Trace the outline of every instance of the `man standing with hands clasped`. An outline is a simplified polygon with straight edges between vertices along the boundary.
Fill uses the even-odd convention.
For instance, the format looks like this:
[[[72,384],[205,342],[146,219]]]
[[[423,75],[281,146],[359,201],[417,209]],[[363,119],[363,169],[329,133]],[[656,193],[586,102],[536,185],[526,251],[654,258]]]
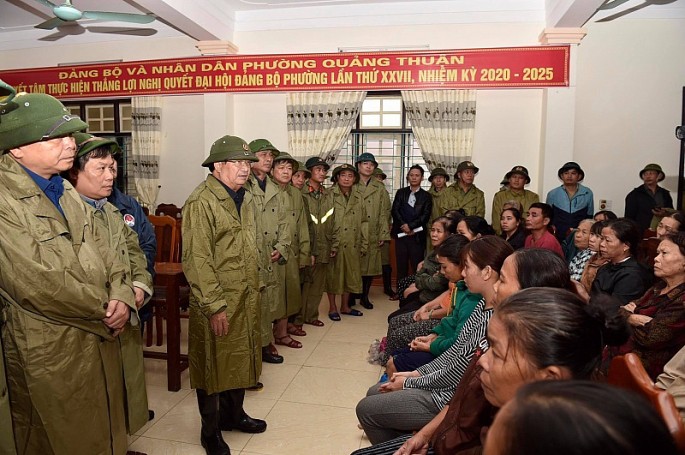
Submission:
[[[221,430],[227,431],[233,429],[248,433],[259,433],[266,430],[266,421],[250,418],[243,409],[245,388],[255,386],[261,371],[260,317],[255,216],[255,207],[251,195],[243,188],[250,174],[250,163],[258,161],[245,141],[235,136],[224,136],[212,144],[209,156],[202,165],[209,168],[211,174],[190,195],[183,208],[183,269],[191,289],[189,325],[189,364],[191,387],[196,389],[198,405],[202,422],[201,443],[209,455],[228,455],[230,451],[221,434]]]

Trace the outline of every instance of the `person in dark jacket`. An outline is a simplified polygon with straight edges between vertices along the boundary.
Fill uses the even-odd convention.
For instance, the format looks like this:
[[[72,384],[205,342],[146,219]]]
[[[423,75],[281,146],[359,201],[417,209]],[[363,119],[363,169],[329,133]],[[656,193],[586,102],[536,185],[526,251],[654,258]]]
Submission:
[[[608,222],[602,230],[600,245],[600,253],[610,261],[600,268],[592,284],[591,295],[602,293],[610,294],[624,305],[642,296],[650,286],[652,281],[651,275],[646,268],[639,264],[635,258],[641,235],[635,222],[627,218],[621,218]]]
[[[658,182],[664,181],[665,175],[660,165],[652,163],[647,165],[640,172],[640,177],[644,183],[631,191],[625,198],[625,217],[634,220],[638,225],[641,234],[647,229],[656,227],[660,219],[668,214],[667,208],[673,209],[673,202],[669,191],[659,186]]]
[[[417,266],[423,259],[426,246],[426,227],[431,215],[432,201],[430,194],[421,188],[421,183],[425,170],[419,165],[413,165],[407,175],[408,186],[400,189],[396,192],[392,207],[393,226],[390,234],[396,239],[395,246],[397,269],[397,280],[400,280],[408,275],[408,262],[415,271]]]
[[[593,192],[588,188],[580,184],[584,177],[584,172],[580,166],[575,162],[566,162],[558,171],[558,177],[563,181],[562,185],[548,192],[545,202],[553,208],[553,213],[554,225],[556,229],[556,236],[560,243],[564,241],[568,235],[571,228],[577,227],[580,221],[593,216],[594,208]]]

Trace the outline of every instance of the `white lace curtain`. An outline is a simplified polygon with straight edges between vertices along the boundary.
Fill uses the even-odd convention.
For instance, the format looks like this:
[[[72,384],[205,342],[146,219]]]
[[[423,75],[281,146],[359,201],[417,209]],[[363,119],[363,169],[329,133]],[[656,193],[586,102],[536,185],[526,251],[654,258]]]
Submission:
[[[359,114],[366,92],[358,91],[348,92],[297,92],[289,93],[287,97],[287,121],[289,145],[289,152],[297,159],[302,161],[312,156],[318,156],[330,163],[334,162],[340,149],[347,138]]]
[[[402,91],[402,97],[414,135],[417,140],[429,170],[439,167],[444,168],[449,175],[454,175],[460,161],[471,160],[476,114],[476,90],[433,90],[431,91]]]
[[[139,201],[144,206],[153,211],[159,191],[159,166],[161,147],[161,121],[162,97],[152,96],[148,97],[132,97],[132,154],[129,159],[129,176],[133,177]]]

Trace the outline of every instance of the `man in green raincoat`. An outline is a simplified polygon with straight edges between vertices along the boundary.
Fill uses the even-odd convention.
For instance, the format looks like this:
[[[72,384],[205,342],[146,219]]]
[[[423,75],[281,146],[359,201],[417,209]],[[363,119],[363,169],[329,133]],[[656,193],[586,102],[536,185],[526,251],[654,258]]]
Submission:
[[[355,316],[363,316],[362,312],[349,308],[349,300],[350,294],[362,292],[361,267],[361,258],[367,254],[369,246],[368,237],[368,219],[362,193],[358,184],[359,175],[354,165],[344,164],[335,168],[331,178],[334,184],[330,191],[334,202],[334,219],[339,236],[339,244],[335,256],[331,258],[327,272],[326,285],[329,301],[329,318],[334,321],[340,321],[340,314]],[[341,304],[339,313],[336,304],[336,295],[341,295]]]
[[[225,455],[231,452],[221,436],[221,430],[227,431],[233,429],[249,433],[265,432],[267,422],[249,417],[243,409],[245,388],[255,386],[261,372],[259,284],[254,201],[244,186],[250,174],[250,163],[257,160],[243,139],[233,136],[224,136],[213,143],[209,156],[202,165],[209,168],[211,175],[192,192],[183,207],[183,269],[191,290],[189,313],[189,364],[191,387],[195,388],[202,425],[200,442],[209,455]]]
[[[286,313],[285,292],[285,265],[290,258],[290,235],[286,220],[286,214],[283,208],[287,203],[287,197],[278,188],[269,177],[274,158],[280,153],[267,139],[256,139],[250,142],[249,147],[258,160],[251,165],[252,174],[246,185],[246,190],[251,193],[256,206],[257,246],[259,253],[259,277],[263,287],[260,293],[260,302],[262,314],[261,331],[262,361],[269,363],[282,363],[283,359],[274,345],[273,322],[284,317]]]
[[[115,176],[113,155],[118,152],[119,148],[115,140],[96,137],[85,133],[74,133],[77,150],[74,166],[68,173],[68,178],[91,212],[95,223],[101,228],[107,244],[111,249],[119,254],[119,259],[126,267],[133,284],[136,307],[140,309],[152,294],[152,277],[147,270],[147,260],[139,244],[137,234],[125,224],[124,220],[118,209],[107,200],[113,189]],[[126,396],[127,424],[128,434],[133,436],[148,420],[148,408],[144,372],[141,330],[129,330],[121,333],[118,337],[123,361]]]
[[[325,188],[323,184],[331,166],[319,157],[311,157],[306,161],[305,166],[311,173],[308,184],[303,190],[303,195],[309,212],[310,220],[309,229],[311,254],[314,259],[313,264],[306,268],[305,281],[303,288],[302,309],[294,321],[295,325],[309,324],[318,327],[325,326],[319,318],[319,306],[326,287],[326,281],[327,271],[330,263],[337,253],[339,243],[337,226],[334,220],[334,200],[329,189]]]
[[[449,196],[449,204],[453,204],[449,209],[463,209],[466,216],[478,216],[482,218],[485,216],[485,203],[483,191],[476,187],[474,183],[475,176],[480,170],[470,161],[464,161],[459,164],[455,173],[455,182],[448,188]]]
[[[274,325],[274,336],[276,344],[288,346],[292,348],[301,348],[302,344],[290,336],[306,336],[306,332],[300,327],[288,322],[290,318],[298,314],[302,305],[302,298],[300,282],[300,269],[311,264],[309,231],[305,208],[301,191],[290,184],[293,172],[297,172],[299,164],[291,155],[285,152],[281,152],[273,161],[272,176],[280,191],[286,195],[287,205],[281,208],[286,213],[286,221],[291,239],[289,255],[291,259],[285,265],[285,275],[284,279],[286,308],[286,318],[279,319]]]
[[[369,298],[369,292],[374,277],[382,274],[382,264],[381,249],[385,243],[389,243],[391,239],[388,222],[391,210],[390,198],[384,184],[373,178],[373,174],[378,165],[373,154],[367,152],[361,154],[357,159],[355,164],[359,175],[359,181],[358,185],[363,197],[368,223],[368,235],[369,249],[367,254],[361,258],[360,262],[362,279],[362,291],[359,303],[366,309],[372,309],[373,305]]]
[[[58,100],[46,94],[21,94],[12,100],[0,100],[0,218],[0,327],[12,422],[1,422],[3,437],[0,447],[6,449],[5,430],[12,427],[17,454],[125,454],[127,448],[124,376],[119,338],[121,332],[138,330],[132,285],[125,267],[103,241],[97,225],[76,191],[58,175],[72,167],[75,153],[73,133],[86,129],[86,124],[68,112]]]

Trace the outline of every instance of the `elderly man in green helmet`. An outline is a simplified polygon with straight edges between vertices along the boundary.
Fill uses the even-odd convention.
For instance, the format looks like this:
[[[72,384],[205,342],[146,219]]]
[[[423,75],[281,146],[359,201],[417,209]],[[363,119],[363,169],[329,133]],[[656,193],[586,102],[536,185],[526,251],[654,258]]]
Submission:
[[[381,249],[386,242],[389,244],[391,239],[388,221],[390,214],[391,205],[389,196],[384,184],[373,178],[374,171],[379,166],[373,154],[366,152],[358,156],[355,163],[359,176],[358,186],[362,194],[368,221],[368,235],[369,249],[367,254],[361,258],[360,262],[362,279],[362,292],[360,298],[360,304],[367,309],[373,309],[373,304],[369,298],[369,294],[373,278],[382,274],[382,253]]]
[[[277,185],[280,191],[286,195],[287,204],[280,209],[285,211],[287,224],[291,238],[289,255],[291,259],[285,265],[285,274],[284,281],[285,289],[286,317],[277,320],[274,326],[274,336],[276,344],[283,345],[293,348],[301,348],[302,344],[290,336],[307,336],[301,325],[294,325],[293,323],[302,306],[302,296],[300,282],[300,270],[307,266],[311,265],[310,242],[307,213],[305,207],[301,191],[290,184],[293,173],[298,171],[299,163],[289,154],[281,151],[274,161],[271,173],[273,180]]]
[[[31,454],[125,454],[127,447],[124,374],[118,336],[138,323],[131,281],[125,267],[103,240],[99,227],[73,187],[58,175],[72,167],[76,150],[72,134],[85,129],[86,124],[68,112],[58,100],[46,94],[21,94],[12,100],[0,100],[0,218],[0,303],[2,307],[1,334],[12,417],[12,423],[2,422],[3,431],[12,427],[17,452]],[[7,441],[3,435],[3,450]]]
[[[475,164],[470,161],[462,161],[458,166],[454,176],[456,181],[449,187],[450,197],[450,209],[463,209],[466,216],[473,216],[485,217],[485,201],[483,191],[476,187],[474,183],[475,176],[479,172],[479,168]]]
[[[258,160],[251,165],[252,174],[246,185],[246,189],[253,197],[256,207],[257,245],[259,252],[259,270],[260,282],[264,285],[260,294],[260,302],[262,313],[261,327],[262,361],[269,363],[280,364],[284,360],[274,345],[273,322],[286,316],[285,287],[285,265],[290,258],[290,233],[287,227],[286,214],[283,208],[287,203],[287,197],[269,177],[274,158],[280,153],[267,139],[255,139],[248,145]]]
[[[208,455],[228,455],[230,451],[221,434],[221,430],[227,431],[233,429],[249,433],[258,433],[266,430],[266,421],[250,418],[243,409],[246,388],[255,386],[261,372],[261,357],[258,260],[256,239],[255,206],[252,195],[243,188],[250,176],[250,164],[257,160],[245,141],[235,136],[224,136],[213,143],[208,157],[202,165],[209,168],[210,174],[192,193],[183,206],[183,250],[182,257],[183,269],[191,289],[189,323],[189,366],[191,387],[196,389],[198,405],[201,418],[201,443]]]
[[[68,179],[86,204],[97,226],[100,227],[108,246],[119,255],[119,259],[125,266],[132,281],[136,306],[139,310],[152,294],[152,277],[147,268],[147,261],[145,255],[140,247],[137,234],[127,226],[120,211],[106,199],[112,194],[115,176],[113,155],[119,151],[119,147],[115,140],[97,137],[86,133],[74,133],[77,149],[74,165],[66,174]],[[144,373],[141,330],[126,330],[118,337],[121,349],[125,379],[128,434],[133,436],[148,420],[148,409]]]

